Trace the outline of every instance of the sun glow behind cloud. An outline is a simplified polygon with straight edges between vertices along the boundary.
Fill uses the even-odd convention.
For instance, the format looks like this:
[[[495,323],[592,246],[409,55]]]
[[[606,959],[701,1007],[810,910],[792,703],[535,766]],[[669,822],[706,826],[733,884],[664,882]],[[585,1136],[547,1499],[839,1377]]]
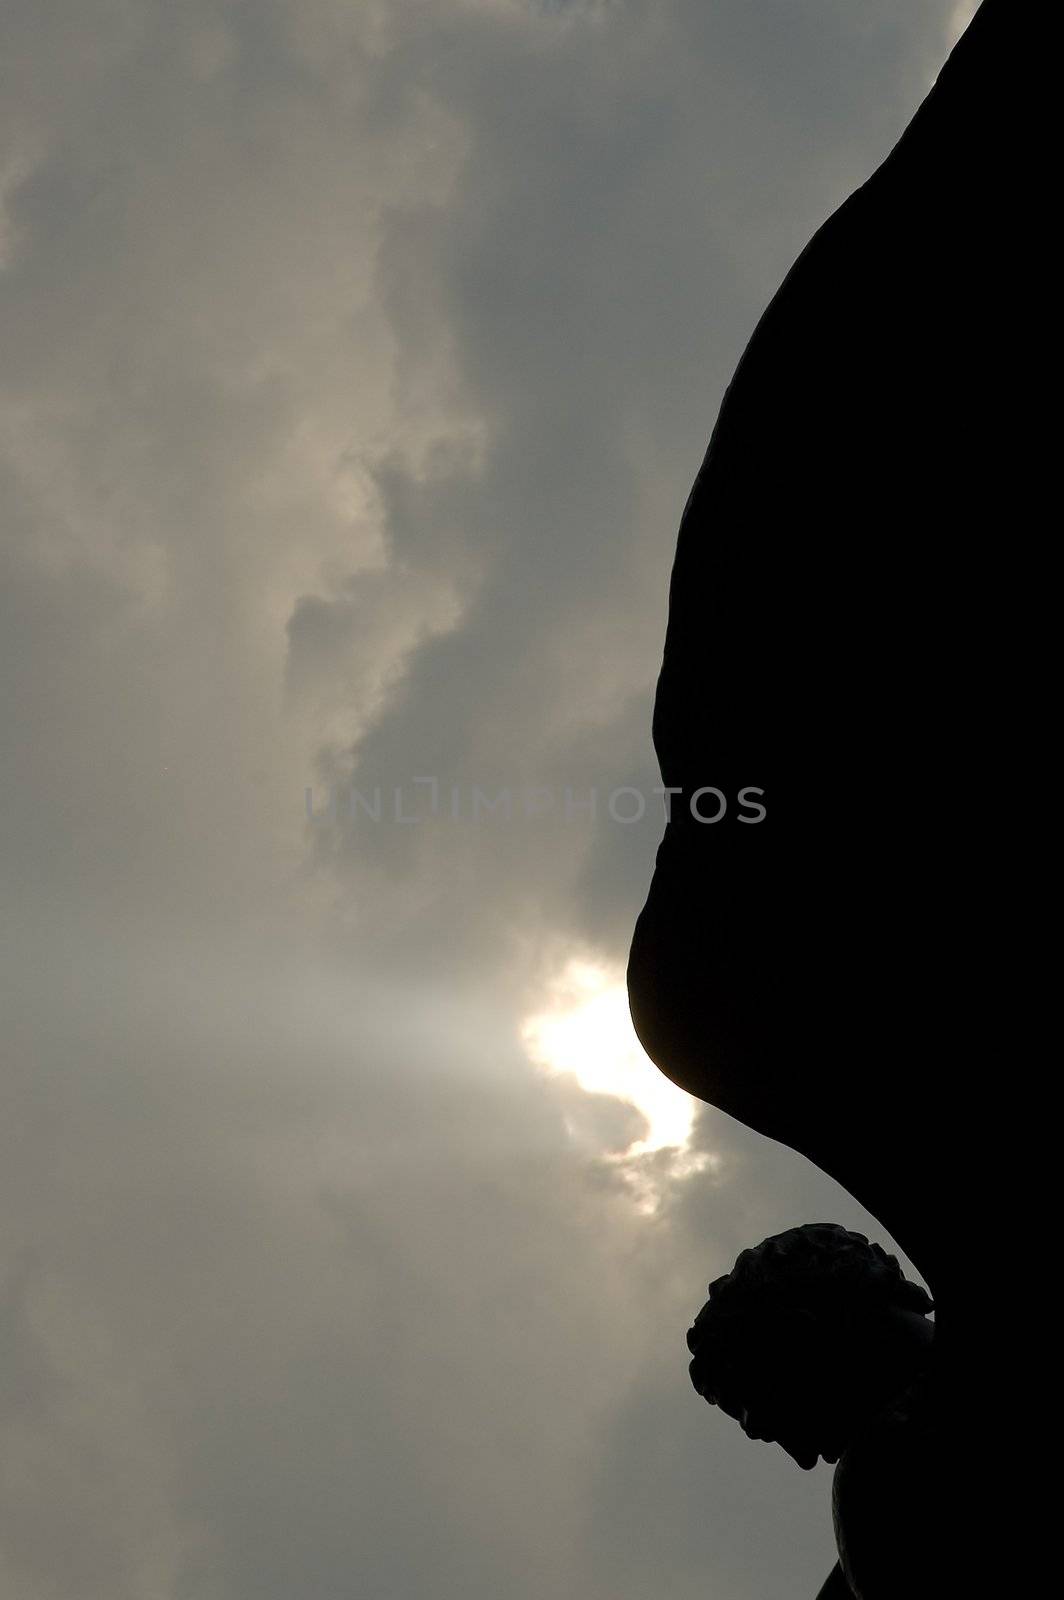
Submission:
[[[641,1048],[631,1022],[623,974],[587,960],[571,959],[548,991],[544,1010],[525,1019],[521,1030],[525,1048],[531,1059],[550,1075],[572,1074],[585,1093],[610,1095],[634,1107],[647,1119],[647,1134],[629,1146],[620,1159],[643,1156],[668,1148],[684,1152],[692,1129],[696,1102],[666,1079]]]

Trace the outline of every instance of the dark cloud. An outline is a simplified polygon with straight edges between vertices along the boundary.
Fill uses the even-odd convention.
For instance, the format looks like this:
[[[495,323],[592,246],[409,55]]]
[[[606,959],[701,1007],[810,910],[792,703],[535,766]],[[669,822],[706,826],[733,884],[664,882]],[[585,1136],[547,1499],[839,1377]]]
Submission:
[[[729,373],[763,302],[813,228],[889,147],[926,84],[927,34],[916,7],[814,8],[745,5],[581,8],[575,25],[555,32],[515,25],[516,7],[441,9],[397,49],[390,71],[430,86],[466,120],[468,153],[446,205],[386,217],[376,271],[409,384],[416,389],[445,337],[452,354],[451,388],[482,423],[483,445],[464,469],[458,455],[442,473],[393,457],[378,477],[386,540],[396,559],[416,571],[464,573],[462,627],[427,641],[406,660],[400,687],[356,747],[356,779],[399,783],[415,770],[467,787],[538,782],[582,795],[632,784],[648,797],[655,781],[648,718],[675,527]],[[420,925],[433,916],[422,891],[427,875],[439,886],[438,927],[478,942],[484,916],[495,939],[500,903],[603,941],[619,958],[654,846],[651,825],[638,833],[613,827],[575,844],[547,828],[500,851],[485,843],[472,860],[446,835],[406,842],[385,831],[349,830],[345,864],[355,877],[379,849],[401,877],[398,852],[407,851]],[[527,863],[514,883],[513,855]]]

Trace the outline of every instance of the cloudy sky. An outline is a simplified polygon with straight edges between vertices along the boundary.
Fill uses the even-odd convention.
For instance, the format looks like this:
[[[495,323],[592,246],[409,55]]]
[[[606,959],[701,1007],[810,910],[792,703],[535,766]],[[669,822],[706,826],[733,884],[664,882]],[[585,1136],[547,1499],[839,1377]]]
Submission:
[[[663,819],[649,729],[675,529],[727,381],[760,310],[813,229],[889,150],[972,8],[946,0],[179,0],[4,0],[0,8],[0,706],[4,1009],[0,1128],[0,1600],[790,1600],[814,1592],[832,1563],[828,1468],[807,1475],[700,1404],[687,1385],[684,1332],[705,1288],[742,1246],[801,1220],[832,1219],[882,1232],[810,1166],[671,1091],[639,1054],[627,1024],[620,975]]]

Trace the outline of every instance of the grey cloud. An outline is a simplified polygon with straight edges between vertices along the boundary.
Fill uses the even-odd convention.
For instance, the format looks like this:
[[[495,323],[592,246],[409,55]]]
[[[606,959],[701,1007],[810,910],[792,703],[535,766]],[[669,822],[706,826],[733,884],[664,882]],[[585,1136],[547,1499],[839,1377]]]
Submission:
[[[648,717],[675,526],[728,373],[763,301],[813,227],[889,146],[924,87],[926,46],[915,8],[828,9],[814,17],[785,6],[617,8],[528,51],[529,34],[468,13],[437,13],[435,27],[411,35],[390,69],[422,75],[467,118],[469,153],[446,207],[396,214],[385,228],[378,263],[383,299],[412,374],[429,319],[449,331],[462,406],[482,418],[486,447],[472,470],[429,482],[392,463],[381,485],[388,541],[403,561],[435,571],[440,559],[476,573],[460,630],[427,643],[407,662],[403,684],[355,752],[355,773],[374,780],[416,769],[469,781],[518,782],[530,771],[585,791],[631,780],[653,787]],[[650,851],[606,833],[583,868],[554,836],[516,846],[538,865],[545,918],[606,939],[618,956],[626,922],[621,903],[607,912],[611,883],[632,902]],[[472,879],[448,840],[433,868],[443,920],[460,904],[474,937],[481,906],[496,912],[500,865],[485,851]],[[409,874],[424,881],[428,846],[364,832],[348,840],[348,866],[357,875],[367,854],[409,848]]]
[[[7,1546],[21,1593],[139,1596],[150,1569],[163,1593],[236,1597],[347,1592],[355,1574],[371,1593],[505,1592],[545,1600],[574,1588],[601,1598],[642,1594],[652,1565],[668,1572],[678,1593],[699,1593],[706,1573],[735,1574],[737,1600],[774,1572],[772,1550],[749,1554],[742,1518],[707,1541],[701,1495],[730,1506],[770,1504],[775,1525],[794,1528],[791,1571],[818,1575],[829,1552],[823,1485],[781,1472],[768,1451],[731,1458],[738,1444],[687,1390],[682,1334],[707,1278],[723,1268],[746,1228],[774,1221],[771,1204],[733,1199],[756,1145],[709,1118],[701,1136],[723,1159],[693,1218],[690,1185],[678,1181],[660,1218],[637,1217],[616,1174],[559,1135],[571,1091],[535,1078],[503,1036],[482,1038],[471,1062],[468,1020],[430,1004],[400,1017],[381,994],[325,985],[263,949],[239,966],[221,949],[169,963],[157,948],[99,950],[64,982],[57,964],[82,930],[50,917],[24,931],[13,1034],[37,1040],[35,1070],[17,1073],[2,1165],[5,1210],[33,1240],[31,1336],[19,1325],[23,1410],[30,1414],[9,1436],[15,1459],[38,1464],[8,1500],[22,1533]],[[838,1195],[794,1159],[776,1164],[778,1215],[839,1213]]]
[[[695,1133],[720,1166],[686,1180],[646,1157],[665,1196],[656,1217],[640,1216],[613,1155],[641,1130],[632,1109],[532,1071],[519,1046],[518,1023],[574,948],[618,959],[648,875],[658,824],[314,828],[302,819],[303,786],[338,779],[387,784],[427,773],[469,787],[654,785],[648,717],[675,526],[729,373],[763,301],[814,225],[887,147],[935,64],[950,4],[525,5],[516,0],[428,0],[417,6],[337,1],[13,4],[3,11],[0,47],[14,68],[3,114],[0,435],[5,1026],[0,1165],[0,1403],[8,1426],[0,1500],[0,1592],[26,1600],[324,1600],[328,1596],[627,1600],[646,1593],[766,1600],[816,1588],[831,1559],[825,1485],[720,1429],[687,1391],[681,1336],[707,1282],[750,1240],[810,1215],[869,1222],[799,1160],[707,1115]]]

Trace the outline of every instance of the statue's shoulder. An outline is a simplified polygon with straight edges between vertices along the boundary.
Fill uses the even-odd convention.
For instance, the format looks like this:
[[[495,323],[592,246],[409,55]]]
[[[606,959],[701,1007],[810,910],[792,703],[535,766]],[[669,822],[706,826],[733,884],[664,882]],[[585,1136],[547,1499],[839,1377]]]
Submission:
[[[834,1474],[832,1504],[841,1565],[858,1600],[891,1600],[900,1593],[917,1600],[944,1593],[942,1561],[943,1533],[942,1475],[948,1471],[936,1409],[929,1385],[923,1380],[897,1397],[842,1457]]]

